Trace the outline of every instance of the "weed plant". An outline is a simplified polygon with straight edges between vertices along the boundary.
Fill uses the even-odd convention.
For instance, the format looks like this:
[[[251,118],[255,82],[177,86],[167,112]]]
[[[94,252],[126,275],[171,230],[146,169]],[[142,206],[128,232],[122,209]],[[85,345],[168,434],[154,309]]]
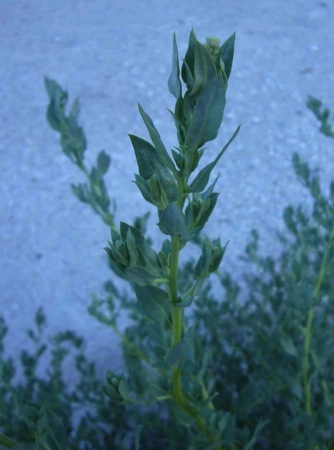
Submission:
[[[284,212],[285,231],[277,234],[282,250],[276,258],[259,253],[259,235],[255,230],[242,258],[247,261],[247,271],[237,279],[226,271],[217,271],[226,249],[218,239],[211,241],[201,233],[219,198],[214,191],[217,180],[209,184],[210,174],[239,130],[208,166],[200,167],[205,144],[215,138],[222,121],[226,94],[234,54],[234,35],[221,46],[216,38],[209,38],[204,46],[191,32],[187,51],[180,70],[176,41],[174,37],[172,72],[167,86],[176,99],[175,110],[171,111],[177,130],[178,146],[168,153],[151,119],[140,105],[139,110],[153,143],[131,135],[139,172],[135,181],[145,200],[157,207],[160,232],[167,236],[159,252],[155,251],[146,231],[147,215],[136,219],[134,224],[116,223],[113,206],[116,200],[109,197],[104,179],[110,165],[110,157],[102,150],[98,155],[96,165],[89,169],[83,159],[87,144],[84,132],[78,122],[79,106],[77,100],[67,114],[68,95],[54,80],[45,79],[50,100],[47,115],[51,127],[60,134],[62,150],[84,174],[86,182],[71,186],[80,201],[89,204],[111,230],[111,239],[106,250],[114,277],[105,284],[105,297],[93,299],[88,312],[120,336],[125,369],[122,376],[109,371],[104,381],[84,354],[84,341],[71,331],[60,333],[46,341],[46,319],[42,309],[37,310],[34,328],[27,332],[35,350],[20,352],[20,363],[23,373],[18,382],[14,380],[16,370],[12,359],[4,356],[3,340],[7,331],[4,320],[0,324],[0,446],[18,450],[61,449],[86,450],[133,449],[154,450],[249,449],[328,450],[334,447],[334,360],[333,356],[334,284],[334,180],[325,194],[318,176],[296,152],[293,156],[293,170],[312,198],[312,209],[308,210],[301,205],[287,207]],[[310,97],[308,105],[322,125],[320,131],[329,137],[334,137],[330,122],[330,113],[319,100]],[[190,260],[181,268],[178,255],[191,241],[200,247],[202,252],[198,260]],[[79,382],[73,387],[67,386],[63,369],[65,358],[73,358]],[[112,281],[116,275],[130,283],[133,294],[124,296]],[[126,311],[131,319],[130,325],[122,332],[118,326],[119,311]],[[51,356],[48,371],[42,378],[38,371],[41,360],[47,355]],[[222,289],[212,291],[209,275],[217,276]]]

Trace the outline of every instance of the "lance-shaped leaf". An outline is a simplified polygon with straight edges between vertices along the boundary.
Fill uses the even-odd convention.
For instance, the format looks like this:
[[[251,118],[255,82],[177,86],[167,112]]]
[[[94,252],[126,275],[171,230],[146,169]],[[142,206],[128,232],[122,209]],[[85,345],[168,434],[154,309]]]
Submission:
[[[170,76],[168,80],[168,87],[171,94],[177,99],[181,96],[182,92],[181,84],[180,79],[180,72],[178,55],[178,51],[176,37],[176,36],[174,32],[173,39],[173,49],[172,66],[172,70]]]
[[[207,276],[210,262],[211,258],[212,248],[211,243],[207,237],[205,237],[203,242],[202,249],[202,253],[194,269],[195,279],[204,278]]]
[[[184,60],[181,71],[183,80],[187,85],[188,89],[190,88],[189,84],[188,73],[193,74],[194,72],[194,65],[195,45],[197,40],[194,32],[192,28],[192,30],[190,34],[188,47]]]
[[[201,208],[197,217],[196,218],[195,226],[192,230],[192,233],[196,233],[204,227],[215,207],[219,194],[217,193],[212,193],[208,198],[204,200]]]
[[[130,266],[136,266],[139,256],[137,248],[135,239],[131,231],[131,229],[128,229],[126,239],[126,244],[129,254],[129,260]]]
[[[154,284],[158,281],[156,280],[161,280],[161,274],[160,274],[156,271],[151,271],[150,269],[136,266],[137,267],[129,267],[125,270],[126,278],[132,282],[133,282],[141,286],[145,286],[149,285]]]
[[[176,201],[177,197],[177,185],[175,180],[173,176],[169,170],[164,168],[163,167],[157,175],[157,180],[161,189],[170,202],[172,202]]]
[[[145,200],[154,205],[156,205],[156,201],[155,200],[152,196],[147,182],[144,178],[139,175],[136,175],[135,173],[135,183],[139,189],[143,196]]]
[[[209,181],[210,175],[212,171],[229,146],[233,141],[239,132],[240,128],[240,124],[234,133],[227,143],[220,152],[213,162],[209,164],[200,171],[193,181],[190,186],[190,192],[201,192],[206,186]]]
[[[172,111],[168,110],[171,114],[173,118],[176,127],[179,145],[181,146],[184,144],[186,131],[185,120],[183,106],[183,100],[181,95],[176,102],[175,105],[175,112],[173,113]]]
[[[215,139],[222,121],[226,100],[225,96],[226,90],[226,85],[220,72],[207,85],[199,97],[197,102],[186,138],[186,142],[191,149],[198,149],[208,141]]]
[[[45,86],[50,99],[50,102],[47,109],[47,119],[50,125],[54,130],[59,131],[62,123],[64,119],[64,112],[68,98],[67,92],[61,88],[59,84],[53,80],[46,77],[45,80]]]
[[[183,155],[179,152],[177,152],[174,150],[172,150],[173,157],[176,163],[176,164],[180,170],[183,170],[184,166],[184,159]]]
[[[168,365],[173,366],[178,366],[182,365],[187,362],[193,362],[195,358],[194,337],[194,327],[190,327],[187,332],[183,339],[170,350],[167,355],[166,361]]]
[[[175,173],[176,171],[175,167],[167,151],[165,146],[162,141],[160,136],[152,120],[148,114],[144,111],[142,107],[138,104],[139,111],[144,122],[146,126],[161,162],[173,172]]]
[[[184,215],[180,209],[176,202],[172,202],[167,206],[165,210],[161,213],[160,218],[158,225],[161,231],[165,234],[172,236],[180,236],[187,240],[190,238],[190,234],[187,228]]]
[[[194,96],[200,92],[215,76],[217,72],[213,59],[204,45],[197,41],[196,41],[195,45],[194,60],[194,84],[189,95]]]
[[[64,425],[58,415],[50,409],[43,406],[40,413],[40,417],[37,423],[38,432],[40,436],[39,441],[42,447],[54,450],[63,450],[67,448],[67,437]]]
[[[151,144],[145,140],[141,138],[134,135],[129,135],[134,149],[139,170],[140,175],[147,181],[153,174],[159,170],[162,166],[161,162],[155,147]]]
[[[180,303],[179,301],[178,305],[183,307],[187,307],[191,306],[193,301],[196,296],[200,294],[204,281],[204,279],[200,278],[202,279],[197,279],[195,282],[182,297]]]
[[[221,243],[219,238],[212,242],[213,246],[210,264],[209,268],[209,272],[212,273],[216,271],[218,269],[226,251],[228,245],[230,241],[226,241],[228,242],[222,247],[221,248]]]
[[[111,159],[110,160],[110,156],[103,150],[99,152],[97,159],[97,169],[100,175],[102,175],[106,174],[109,168]]]
[[[156,322],[160,322],[165,321],[170,322],[170,316],[171,312],[169,298],[167,292],[155,286],[142,286],[135,286],[135,290],[138,301],[141,308],[149,318]]]
[[[120,232],[123,239],[126,240],[128,234],[128,230],[131,230],[131,233],[135,241],[137,247],[140,251],[143,256],[145,262],[153,265],[157,265],[158,257],[155,251],[151,247],[146,240],[142,233],[137,229],[121,221],[120,228]]]
[[[234,32],[233,35],[228,38],[223,44],[220,49],[219,59],[221,66],[221,67],[224,71],[228,79],[231,73],[234,54],[235,34]]]

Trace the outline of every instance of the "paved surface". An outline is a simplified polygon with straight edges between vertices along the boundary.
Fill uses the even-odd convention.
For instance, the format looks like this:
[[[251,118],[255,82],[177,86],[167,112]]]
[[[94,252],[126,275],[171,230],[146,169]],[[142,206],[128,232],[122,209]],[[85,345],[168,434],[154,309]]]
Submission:
[[[57,136],[49,128],[45,120],[46,97],[42,76],[53,77],[69,90],[72,96],[81,98],[82,119],[89,141],[88,160],[92,160],[102,147],[111,153],[113,161],[108,184],[119,205],[118,219],[129,221],[146,210],[132,181],[136,166],[127,133],[146,135],[135,104],[138,100],[153,118],[168,146],[175,146],[174,127],[165,108],[173,106],[167,85],[171,62],[172,32],[177,32],[180,55],[184,55],[191,26],[202,41],[208,34],[226,38],[235,30],[237,34],[235,61],[230,83],[224,126],[217,142],[207,152],[209,160],[239,124],[243,128],[232,149],[224,157],[218,169],[222,173],[218,186],[222,194],[207,233],[231,241],[224,265],[238,273],[240,266],[237,257],[242,251],[252,228],[259,228],[263,237],[263,248],[271,253],[277,251],[274,230],[280,227],[282,210],[290,202],[303,201],[303,191],[295,179],[291,166],[291,154],[297,150],[328,178],[334,171],[333,145],[317,133],[317,123],[305,106],[308,93],[318,96],[334,107],[334,1],[292,0],[185,1],[181,0],[96,1],[60,0],[1,0],[0,5],[0,118],[0,311],[10,323],[12,333],[7,342],[10,353],[17,351],[24,343],[23,331],[31,322],[35,309],[43,304],[52,330],[70,328],[89,338],[88,350],[97,360],[99,367],[115,367],[118,361],[117,342],[110,331],[99,326],[86,312],[91,296],[109,276],[103,247],[109,237],[108,229],[82,204],[70,194],[69,183],[82,180],[76,170],[60,152]]]

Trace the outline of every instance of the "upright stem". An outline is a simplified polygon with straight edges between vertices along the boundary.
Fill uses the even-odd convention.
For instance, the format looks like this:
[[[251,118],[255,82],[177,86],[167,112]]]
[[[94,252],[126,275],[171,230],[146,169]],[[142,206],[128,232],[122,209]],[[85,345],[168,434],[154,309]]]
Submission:
[[[177,289],[178,281],[178,265],[180,248],[179,247],[179,237],[175,236],[172,239],[172,244],[170,266],[169,293],[172,306],[172,335],[171,346],[173,347],[181,341],[183,328],[183,311],[181,307],[177,305],[178,298],[177,297],[178,287]],[[172,390],[175,400],[180,404],[184,404],[184,395],[182,390],[181,377],[181,372],[178,366],[173,367]]]
[[[171,248],[169,280],[169,295],[171,303],[172,313],[172,332],[171,345],[172,349],[176,345],[181,342],[183,331],[183,308],[178,305],[178,270],[180,247],[180,238],[177,236],[173,236],[171,240]],[[172,368],[172,393],[175,401],[183,411],[191,417],[197,425],[200,430],[204,433],[209,442],[214,442],[215,440],[208,431],[205,421],[198,415],[198,412],[189,403],[186,398],[183,391],[181,377],[181,368],[177,365]],[[179,204],[182,209],[184,201],[182,196],[183,188],[179,183]],[[220,446],[216,448],[219,450]]]
[[[311,383],[309,377],[309,358],[311,342],[312,332],[312,327],[315,309],[316,304],[323,281],[327,271],[327,264],[330,251],[334,241],[334,228],[333,228],[330,235],[328,244],[321,263],[320,269],[312,295],[313,303],[309,310],[308,315],[305,333],[304,352],[302,364],[303,372],[304,392],[305,410],[309,416],[312,416],[311,393]]]
[[[304,392],[305,412],[310,416],[312,415],[311,398],[311,389],[309,377],[309,356],[311,339],[312,331],[312,325],[314,313],[314,306],[312,306],[308,313],[308,317],[306,326],[304,347],[303,364],[302,362],[303,370]]]

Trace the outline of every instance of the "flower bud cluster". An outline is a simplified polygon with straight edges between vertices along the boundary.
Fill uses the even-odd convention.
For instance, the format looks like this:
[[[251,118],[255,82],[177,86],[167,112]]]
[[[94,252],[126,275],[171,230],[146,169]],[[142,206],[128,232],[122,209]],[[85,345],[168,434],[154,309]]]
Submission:
[[[226,100],[226,92],[228,80],[231,71],[234,51],[234,35],[229,38],[223,45],[219,47],[219,40],[215,38],[208,38],[205,45],[200,43],[192,30],[189,41],[188,49],[184,59],[181,71],[182,78],[188,89],[182,97],[181,84],[178,78],[179,68],[175,67],[170,78],[170,90],[177,99],[173,115],[177,130],[180,147],[187,150],[195,151],[199,149],[207,142],[216,138],[223,116]]]
[[[163,258],[154,251],[139,230],[122,222],[120,228],[120,234],[112,229],[111,234],[112,240],[108,242],[109,246],[105,249],[108,253],[110,264],[117,274],[133,282],[143,286],[156,284],[165,280],[167,267],[166,268],[167,257]]]
[[[202,253],[195,267],[195,275],[196,279],[204,279],[217,270],[221,262],[225,252],[227,244],[223,247],[221,246],[221,242],[219,238],[211,241],[205,237],[203,244]]]
[[[135,175],[135,181],[144,198],[150,203],[154,205],[161,211],[165,209],[170,202],[176,201],[177,197],[177,188],[175,180],[172,177],[169,171],[168,177],[163,175],[167,172],[166,169],[163,171],[158,171],[152,174],[152,176],[146,180],[140,175]]]

